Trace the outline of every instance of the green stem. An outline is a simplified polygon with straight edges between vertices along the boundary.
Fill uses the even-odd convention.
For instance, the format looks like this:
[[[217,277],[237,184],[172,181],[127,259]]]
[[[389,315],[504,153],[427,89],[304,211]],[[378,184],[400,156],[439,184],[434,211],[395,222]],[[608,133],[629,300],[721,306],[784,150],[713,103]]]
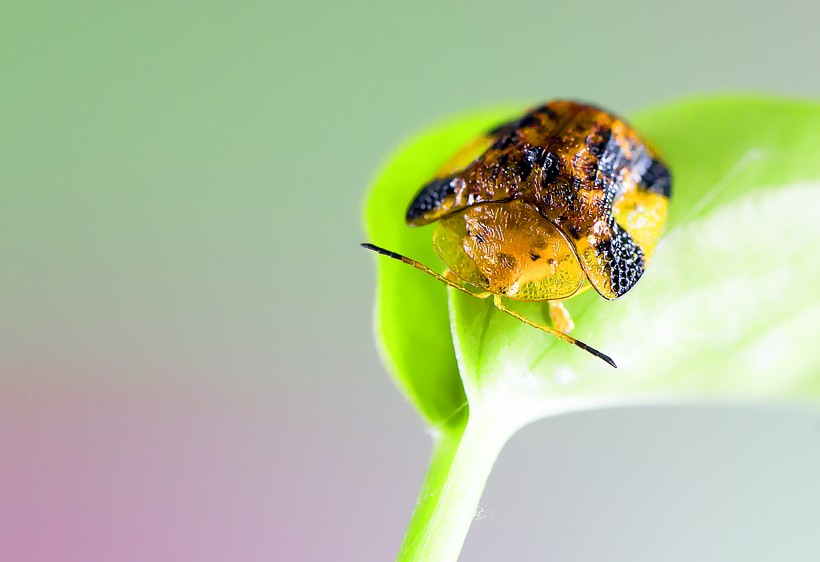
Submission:
[[[493,464],[511,432],[494,423],[493,416],[485,416],[480,419],[471,412],[467,422],[443,429],[436,437],[432,459],[398,558],[398,562],[456,562],[471,523],[474,519],[480,498]]]

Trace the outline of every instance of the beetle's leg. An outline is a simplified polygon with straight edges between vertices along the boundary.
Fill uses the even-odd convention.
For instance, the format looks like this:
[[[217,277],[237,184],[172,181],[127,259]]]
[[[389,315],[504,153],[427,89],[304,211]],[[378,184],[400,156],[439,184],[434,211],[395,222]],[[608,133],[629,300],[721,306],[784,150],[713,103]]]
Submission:
[[[574,328],[574,324],[566,308],[561,301],[548,301],[549,311],[552,326],[557,330],[566,334],[570,333]]]
[[[415,268],[460,291],[474,297],[481,299],[489,298],[493,294],[488,292],[482,293],[475,293],[460,285],[457,279],[453,279],[454,275],[450,270],[443,276],[421,263],[408,257],[402,255],[369,243],[362,243],[361,247],[402,262]]]
[[[493,301],[495,306],[500,310],[512,316],[530,326],[548,333],[566,342],[576,346],[603,360],[613,367],[618,367],[611,358],[581,341],[571,337],[565,333],[553,328],[539,324],[508,308],[502,303],[500,295],[493,295]]]
[[[459,279],[457,275],[451,269],[447,268],[444,273],[444,277],[445,277],[449,280],[455,283],[459,283]]]

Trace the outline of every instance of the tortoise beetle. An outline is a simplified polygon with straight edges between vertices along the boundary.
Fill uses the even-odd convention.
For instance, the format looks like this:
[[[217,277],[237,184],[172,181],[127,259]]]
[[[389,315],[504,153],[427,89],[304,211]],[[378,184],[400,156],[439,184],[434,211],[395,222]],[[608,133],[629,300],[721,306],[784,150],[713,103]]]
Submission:
[[[573,323],[561,302],[592,287],[607,300],[617,299],[632,289],[641,277],[661,235],[666,220],[671,188],[671,174],[658,152],[623,119],[592,105],[560,99],[532,109],[520,118],[495,128],[458,151],[413,198],[404,217],[410,227],[439,222],[433,237],[434,250],[449,270],[442,276],[421,263],[372,244],[362,244],[366,248],[404,262],[467,294],[480,298],[492,298],[496,307],[528,324],[575,345],[616,366],[610,357],[568,335]],[[553,326],[541,325],[504,306],[502,297],[524,301],[547,301]]]

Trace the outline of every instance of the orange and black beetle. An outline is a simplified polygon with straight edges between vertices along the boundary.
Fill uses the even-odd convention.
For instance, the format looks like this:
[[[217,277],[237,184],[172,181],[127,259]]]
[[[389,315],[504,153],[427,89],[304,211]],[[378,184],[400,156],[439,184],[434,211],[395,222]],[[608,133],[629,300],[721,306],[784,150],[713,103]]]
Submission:
[[[405,214],[408,225],[418,226],[440,221],[433,238],[435,250],[449,269],[444,277],[411,259],[370,244],[363,246],[414,266],[461,291],[480,298],[493,297],[495,306],[531,325],[585,349],[615,366],[610,358],[567,335],[573,324],[560,302],[591,287],[610,301],[627,293],[640,279],[664,227],[671,190],[671,174],[654,148],[623,120],[594,106],[571,101],[553,101],[529,111],[523,117],[496,128],[460,150],[414,198]],[[527,301],[549,301],[553,327],[540,325],[503,306],[501,297]],[[471,292],[463,284],[470,285],[484,292]]]

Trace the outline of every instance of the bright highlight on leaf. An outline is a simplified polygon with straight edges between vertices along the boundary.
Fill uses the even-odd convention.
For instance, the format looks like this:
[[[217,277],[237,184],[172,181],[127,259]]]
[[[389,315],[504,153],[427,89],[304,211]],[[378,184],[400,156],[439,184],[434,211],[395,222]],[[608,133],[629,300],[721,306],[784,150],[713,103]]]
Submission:
[[[565,302],[576,325],[572,335],[593,344],[617,360],[617,371],[582,351],[550,337],[496,310],[491,303],[458,293],[394,260],[378,258],[377,336],[389,369],[403,391],[437,432],[436,452],[399,559],[447,561],[456,560],[494,459],[508,437],[525,424],[542,417],[607,404],[711,398],[820,400],[820,348],[815,342],[820,319],[820,230],[816,226],[820,195],[820,104],[769,99],[733,97],[690,101],[644,112],[630,119],[635,128],[659,147],[673,171],[675,187],[670,209],[670,225],[640,283],[623,298],[609,303],[590,291]],[[367,239],[436,268],[441,264],[432,248],[432,228],[410,229],[404,225],[404,211],[416,192],[455,151],[479,134],[522,111],[518,108],[489,112],[452,122],[422,135],[399,151],[375,183],[366,208]],[[508,301],[509,306],[533,319],[544,319],[544,305]]]

